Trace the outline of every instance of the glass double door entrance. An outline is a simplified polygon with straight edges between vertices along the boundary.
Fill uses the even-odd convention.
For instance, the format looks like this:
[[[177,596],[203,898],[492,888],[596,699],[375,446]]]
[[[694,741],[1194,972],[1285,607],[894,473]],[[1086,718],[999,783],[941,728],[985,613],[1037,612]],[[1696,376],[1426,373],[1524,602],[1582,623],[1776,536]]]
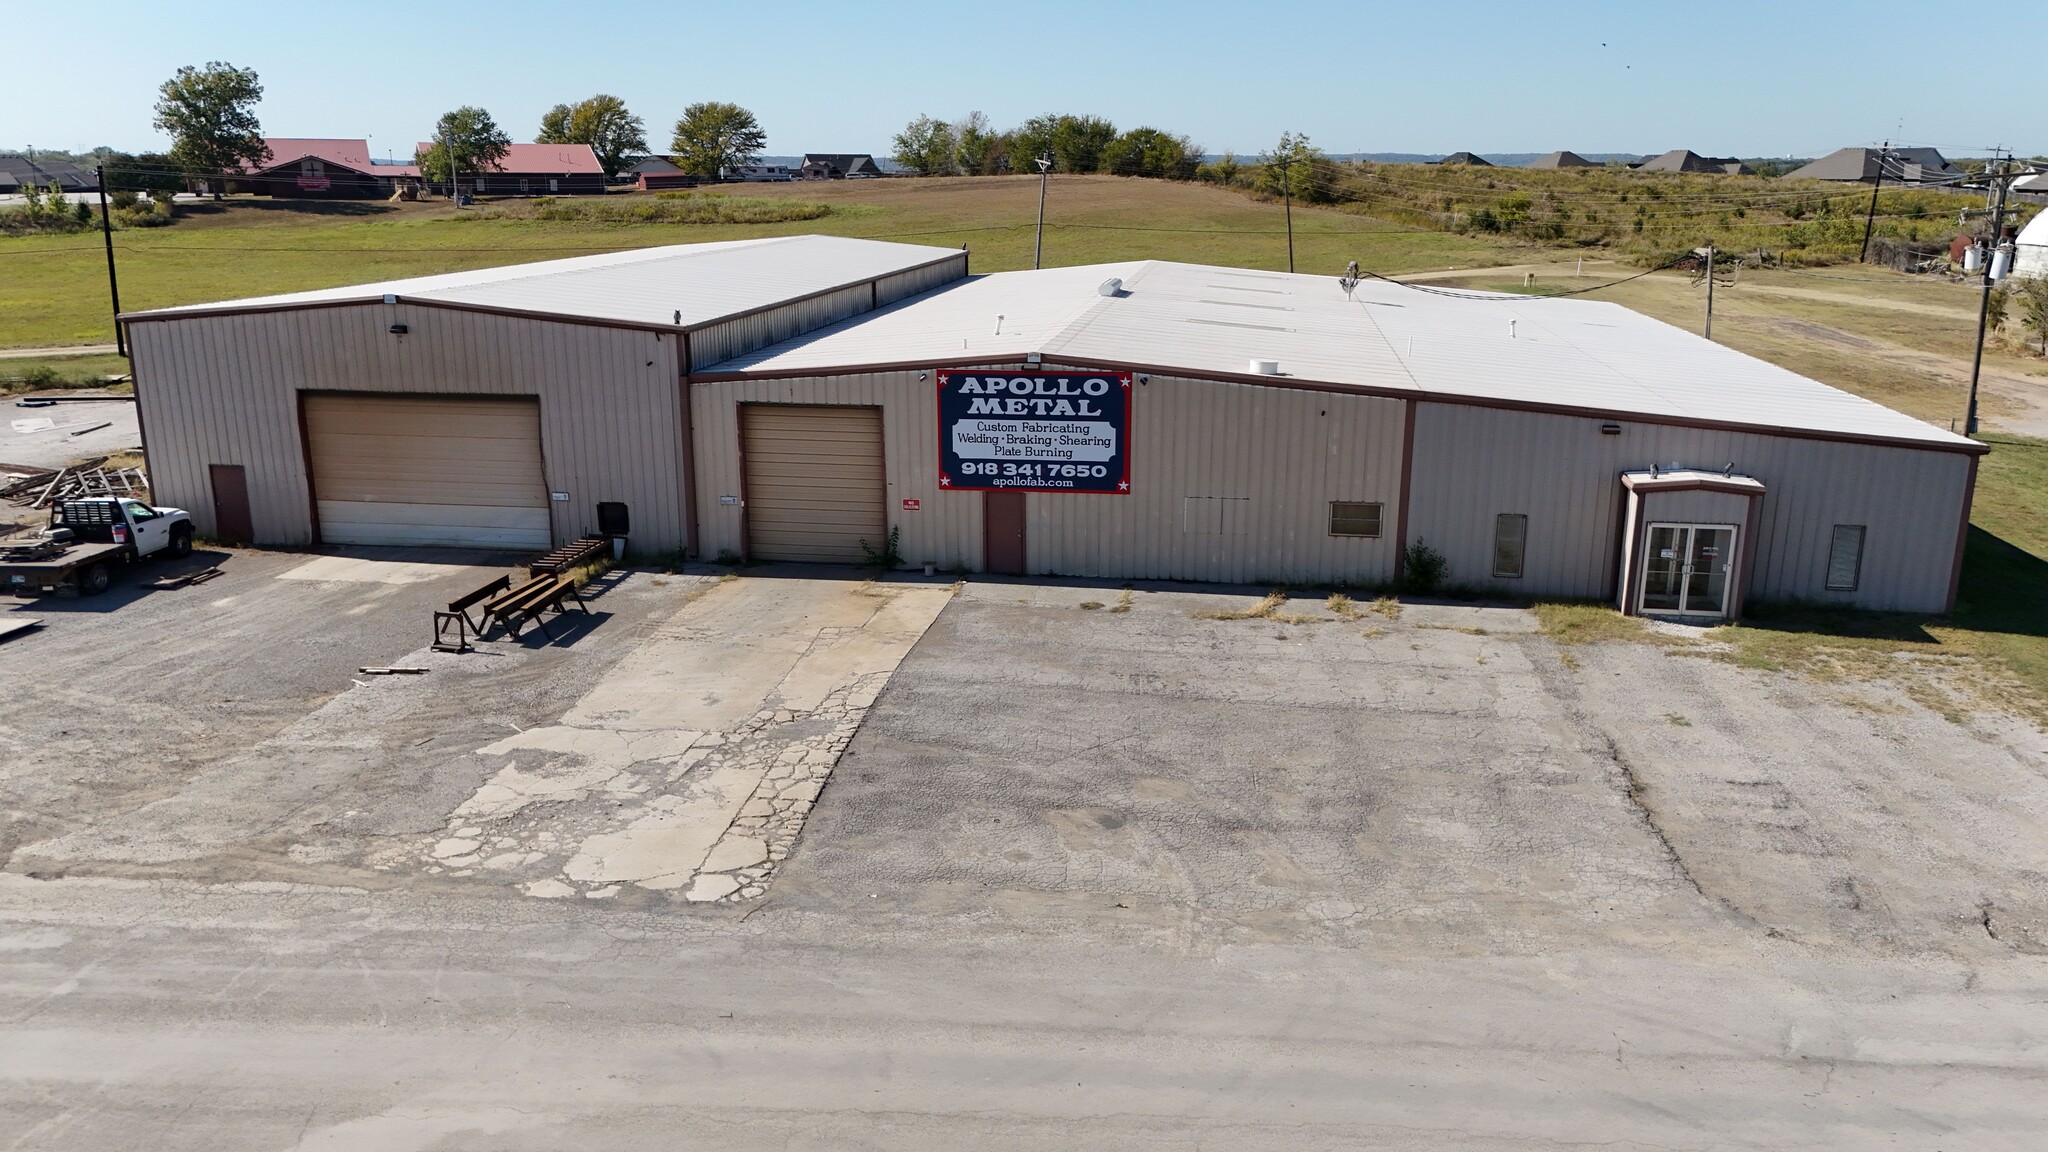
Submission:
[[[1648,528],[1647,545],[1642,563],[1642,589],[1638,610],[1643,613],[1726,617],[1729,591],[1735,558],[1736,527],[1729,525],[1666,524],[1652,523]]]

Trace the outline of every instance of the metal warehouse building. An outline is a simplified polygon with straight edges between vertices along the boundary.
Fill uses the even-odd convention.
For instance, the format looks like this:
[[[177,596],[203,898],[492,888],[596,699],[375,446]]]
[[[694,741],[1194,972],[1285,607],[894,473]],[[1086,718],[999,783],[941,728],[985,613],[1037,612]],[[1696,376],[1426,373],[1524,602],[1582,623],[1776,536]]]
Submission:
[[[1739,614],[1744,599],[1832,601],[1879,609],[1938,613],[1954,601],[1979,444],[1608,303],[1415,290],[1396,285],[1158,262],[968,276],[966,252],[826,236],[664,248],[129,315],[140,411],[159,499],[191,509],[205,534],[272,544],[423,544],[540,549],[591,530],[597,501],[628,504],[635,550],[807,561],[857,561],[897,531],[904,561],[980,571],[1109,577],[1372,585],[1398,579],[1406,546],[1422,542],[1445,558],[1451,583],[1517,595],[1608,599],[1631,611],[1710,617]]]

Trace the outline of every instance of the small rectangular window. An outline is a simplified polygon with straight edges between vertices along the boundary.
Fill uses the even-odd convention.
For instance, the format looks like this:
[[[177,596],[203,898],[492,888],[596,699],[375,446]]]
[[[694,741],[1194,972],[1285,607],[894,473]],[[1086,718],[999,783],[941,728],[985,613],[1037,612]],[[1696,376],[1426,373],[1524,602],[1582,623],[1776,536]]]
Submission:
[[[1382,505],[1378,503],[1346,502],[1331,502],[1330,508],[1329,534],[1335,536],[1369,537],[1376,538],[1382,536]]]
[[[1502,514],[1497,516],[1493,552],[1492,575],[1497,578],[1518,578],[1523,575],[1528,516],[1521,514]]]
[[[1856,591],[1860,578],[1860,564],[1866,530],[1864,525],[1835,525],[1832,532],[1825,586],[1827,591]]]

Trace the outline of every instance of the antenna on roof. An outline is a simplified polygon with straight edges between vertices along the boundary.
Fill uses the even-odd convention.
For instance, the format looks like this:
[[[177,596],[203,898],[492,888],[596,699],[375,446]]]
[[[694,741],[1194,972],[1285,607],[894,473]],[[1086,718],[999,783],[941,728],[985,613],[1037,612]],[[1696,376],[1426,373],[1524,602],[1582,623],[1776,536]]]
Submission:
[[[1361,281],[1361,276],[1357,260],[1348,261],[1346,274],[1340,278],[1339,283],[1348,300],[1352,298],[1355,289]]]

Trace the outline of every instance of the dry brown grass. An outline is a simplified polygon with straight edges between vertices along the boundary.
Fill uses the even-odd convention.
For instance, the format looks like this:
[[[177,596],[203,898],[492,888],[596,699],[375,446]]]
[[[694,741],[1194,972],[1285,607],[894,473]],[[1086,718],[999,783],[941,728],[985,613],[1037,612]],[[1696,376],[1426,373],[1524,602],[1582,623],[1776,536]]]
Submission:
[[[1133,591],[1126,589],[1120,592],[1117,602],[1108,610],[1115,615],[1129,612],[1133,605]]]
[[[1312,615],[1286,612],[1282,610],[1289,600],[1287,590],[1275,588],[1256,604],[1248,608],[1239,610],[1205,610],[1194,613],[1196,618],[1216,620],[1265,620],[1278,623],[1299,625],[1329,622],[1326,618]]]

